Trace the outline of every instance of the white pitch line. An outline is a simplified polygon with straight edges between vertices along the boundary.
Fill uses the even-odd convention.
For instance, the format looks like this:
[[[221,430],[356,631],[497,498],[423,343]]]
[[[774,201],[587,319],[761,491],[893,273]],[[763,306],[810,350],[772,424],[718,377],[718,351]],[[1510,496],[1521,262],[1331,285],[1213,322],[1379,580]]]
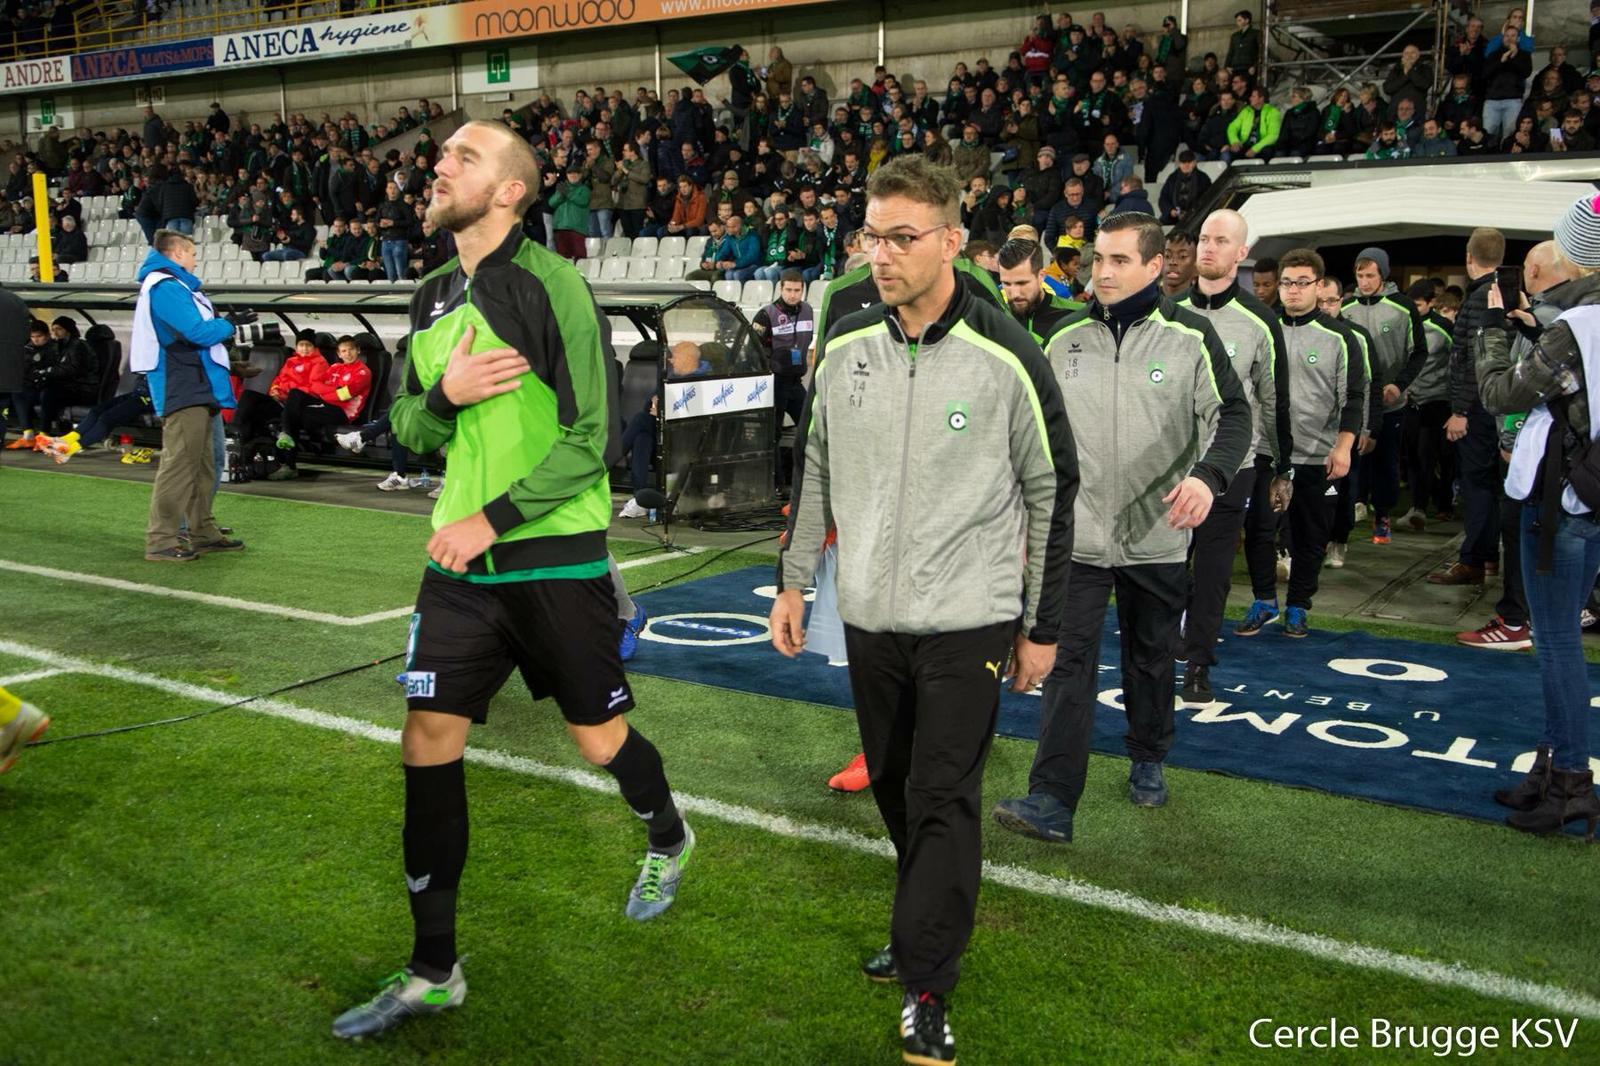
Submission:
[[[702,547],[674,548],[671,553],[656,555],[646,558],[633,558],[617,564],[618,571],[622,571],[638,567],[666,561],[679,555],[693,555],[703,553],[706,549]]]
[[[1255,919],[1210,913],[1150,900],[1122,891],[1100,887],[1076,879],[1052,877],[1024,867],[985,861],[983,878],[1006,887],[1188,929],[1207,935],[1295,952],[1331,962],[1391,974],[1426,984],[1459,989],[1492,998],[1528,1004],[1556,1014],[1600,1019],[1600,1000],[1580,992],[1453,963],[1442,963],[1321,935],[1304,933]],[[884,858],[894,857],[891,842],[846,829],[801,821],[713,799],[674,792],[679,809],[793,839],[822,843]],[[75,658],[1,639],[0,652],[62,669],[155,688],[188,699],[212,703],[234,703],[237,694]],[[607,794],[616,792],[613,779],[579,769],[551,766],[516,754],[468,747],[465,757],[468,761]],[[400,731],[361,720],[266,699],[245,705],[257,713],[387,744],[399,744]]]
[[[50,668],[12,675],[0,678],[0,688],[41,680],[71,672],[62,668]]]
[[[279,605],[262,603],[233,597],[147,584],[93,574],[69,571],[0,559],[0,569],[56,580],[85,584],[101,587],[275,616],[294,620],[342,626],[358,626],[407,616],[413,613],[414,608],[409,606],[352,617]]]

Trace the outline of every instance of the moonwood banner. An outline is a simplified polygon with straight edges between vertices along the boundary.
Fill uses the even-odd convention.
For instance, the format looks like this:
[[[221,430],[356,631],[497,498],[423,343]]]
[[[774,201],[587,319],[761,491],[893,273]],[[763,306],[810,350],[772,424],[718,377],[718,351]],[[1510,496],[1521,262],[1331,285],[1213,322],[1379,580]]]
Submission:
[[[202,71],[265,64],[344,58],[363,54],[481,44],[574,31],[815,4],[830,0],[474,0],[464,3],[405,9],[389,13],[291,24],[272,24],[251,30],[186,41],[134,46],[73,55],[0,64],[0,95],[31,92],[59,85],[198,73]]]

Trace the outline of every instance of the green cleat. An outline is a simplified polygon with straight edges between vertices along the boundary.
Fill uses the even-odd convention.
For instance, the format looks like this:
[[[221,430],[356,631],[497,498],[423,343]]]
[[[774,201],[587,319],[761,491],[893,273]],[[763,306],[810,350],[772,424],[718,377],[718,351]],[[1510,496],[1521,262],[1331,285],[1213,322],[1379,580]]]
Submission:
[[[414,1015],[430,1014],[457,1007],[464,1001],[467,989],[459,960],[445,982],[436,984],[411,972],[409,968],[392,974],[381,983],[379,994],[368,1002],[347,1010],[333,1022],[333,1035],[342,1039],[357,1040],[386,1033]]]
[[[678,883],[694,849],[696,835],[685,820],[684,825],[685,838],[678,855],[668,855],[651,849],[640,863],[641,872],[630,894],[625,913],[631,920],[646,921],[658,916],[670,908],[675,899]]]

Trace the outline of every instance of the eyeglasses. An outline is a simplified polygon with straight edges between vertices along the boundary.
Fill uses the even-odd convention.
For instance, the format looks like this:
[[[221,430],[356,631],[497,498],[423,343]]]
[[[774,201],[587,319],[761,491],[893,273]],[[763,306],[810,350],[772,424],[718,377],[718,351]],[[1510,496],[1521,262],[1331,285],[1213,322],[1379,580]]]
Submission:
[[[1283,289],[1297,290],[1309,288],[1316,284],[1316,279],[1280,279],[1279,283],[1279,287]]]
[[[939,230],[949,228],[949,224],[945,223],[914,233],[879,234],[863,229],[859,233],[862,250],[870,255],[875,252],[880,242],[886,243],[889,250],[895,254],[904,254],[920,239]]]

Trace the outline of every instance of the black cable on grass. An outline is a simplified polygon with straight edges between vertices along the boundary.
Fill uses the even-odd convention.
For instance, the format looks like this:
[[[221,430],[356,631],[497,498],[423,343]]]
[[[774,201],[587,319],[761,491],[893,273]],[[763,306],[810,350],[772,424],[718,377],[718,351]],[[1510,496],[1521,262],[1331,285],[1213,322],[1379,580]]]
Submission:
[[[201,710],[190,714],[66,736],[48,738],[32,742],[27,747],[33,747],[125,733],[166,725],[182,723],[285,693],[359,672],[403,658],[405,653],[401,652],[379,659],[344,668],[313,678],[299,680],[281,687]]]
[[[184,715],[65,736],[51,737],[29,743],[27,748],[127,733],[156,727],[183,723],[286,693],[363,671],[403,658],[406,653],[400,652],[386,657],[365,662],[337,670],[312,678],[299,680],[274,689]],[[752,547],[775,538],[778,534],[770,534],[707,555],[694,567],[680,574],[673,575],[640,589],[631,591],[629,595],[637,595],[689,577],[729,554]]]

